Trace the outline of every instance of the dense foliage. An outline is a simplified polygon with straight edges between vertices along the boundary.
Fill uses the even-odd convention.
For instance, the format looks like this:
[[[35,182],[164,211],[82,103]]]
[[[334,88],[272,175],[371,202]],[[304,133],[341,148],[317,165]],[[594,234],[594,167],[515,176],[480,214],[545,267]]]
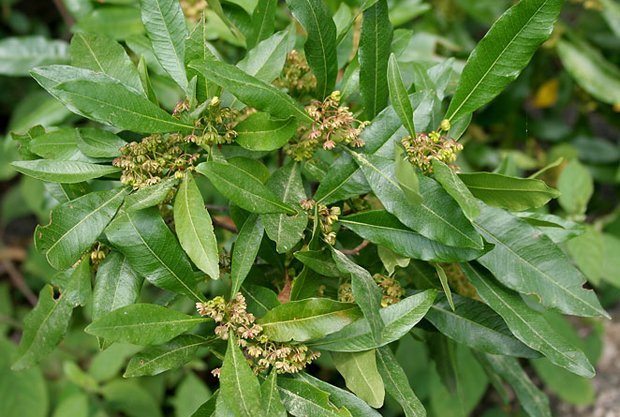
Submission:
[[[73,33],[69,43],[40,36],[11,37],[0,41],[0,73],[14,77],[30,75],[45,92],[23,79],[28,94],[12,113],[0,160],[2,178],[23,174],[20,185],[4,195],[2,225],[33,211],[41,221],[34,232],[34,246],[22,266],[39,292],[33,309],[13,311],[17,295],[0,285],[1,331],[2,371],[0,393],[4,398],[23,396],[32,408],[18,401],[0,403],[2,416],[45,416],[50,408],[41,369],[59,381],[52,391],[54,416],[162,416],[175,412],[177,416],[467,416],[472,414],[550,416],[549,399],[531,375],[534,370],[550,391],[571,403],[592,402],[591,379],[600,350],[601,323],[609,317],[592,288],[601,288],[604,304],[616,301],[619,276],[620,224],[615,206],[620,177],[618,144],[603,138],[619,133],[620,71],[617,67],[620,7],[611,0],[565,5],[562,0],[466,1],[181,0],[115,0],[106,5],[74,0],[62,3]],[[570,27],[577,20],[598,29],[586,35]],[[571,322],[589,335],[580,339]],[[596,181],[600,193],[591,203]],[[18,349],[5,334],[19,340]]]

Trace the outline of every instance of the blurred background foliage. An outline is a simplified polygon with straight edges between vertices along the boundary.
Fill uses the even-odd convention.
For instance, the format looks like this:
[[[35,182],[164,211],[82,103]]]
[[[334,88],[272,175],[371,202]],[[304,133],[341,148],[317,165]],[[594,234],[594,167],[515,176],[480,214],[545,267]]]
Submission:
[[[77,417],[126,415],[132,417],[191,416],[215,384],[206,364],[198,361],[176,371],[137,380],[122,379],[122,371],[127,359],[137,351],[133,346],[117,344],[100,352],[95,339],[83,333],[80,316],[76,318],[64,344],[38,367],[16,374],[9,370],[22,322],[42,285],[62,279],[31,246],[31,237],[35,224],[48,222],[50,208],[58,203],[41,181],[16,175],[8,163],[20,158],[16,139],[37,125],[52,129],[86,124],[37,86],[28,74],[30,69],[43,64],[68,63],[70,34],[81,31],[103,33],[123,42],[128,51],[146,56],[153,86],[163,106],[171,110],[180,98],[176,85],[157,75],[163,73],[149,49],[135,0],[0,0],[0,415],[7,417]],[[578,224],[582,233],[568,241],[565,248],[596,290],[606,307],[614,308],[620,298],[620,218],[619,213],[620,149],[620,4],[615,0],[568,0],[552,38],[539,50],[526,70],[492,105],[474,115],[473,122],[461,140],[466,147],[459,164],[463,170],[486,170],[521,176],[538,175],[563,193],[550,207],[551,213]],[[404,75],[417,81],[429,76],[451,96],[468,54],[494,21],[514,2],[507,0],[391,0],[390,15],[395,30],[392,49],[397,55]],[[441,381],[425,345],[408,335],[401,343],[397,354],[411,379],[412,386],[433,415],[444,417],[474,415],[496,416],[515,415],[509,407],[496,407],[502,400],[487,394],[487,376],[476,360],[458,360],[463,392],[451,393]],[[233,30],[247,29],[248,15],[258,0],[222,0],[223,14],[208,6],[204,0],[181,0],[190,26],[204,12],[213,45],[232,63],[243,57]],[[595,394],[592,382],[558,369],[542,358],[531,362],[532,368],[547,390],[563,401],[581,405],[593,403]],[[547,317],[557,329],[577,340],[594,363],[602,353],[603,323],[590,320],[569,323],[560,316]],[[327,0],[337,23],[351,20],[362,0]],[[353,109],[359,100],[355,64],[342,76],[341,89]],[[352,31],[342,34],[338,61],[349,62],[360,25],[354,25]],[[326,357],[319,361],[319,376],[333,378],[333,366]],[[388,402],[381,413],[396,417],[399,408]],[[277,27],[284,30],[287,10],[281,7]],[[537,219],[545,227],[544,212]],[[472,355],[457,349],[456,355]]]

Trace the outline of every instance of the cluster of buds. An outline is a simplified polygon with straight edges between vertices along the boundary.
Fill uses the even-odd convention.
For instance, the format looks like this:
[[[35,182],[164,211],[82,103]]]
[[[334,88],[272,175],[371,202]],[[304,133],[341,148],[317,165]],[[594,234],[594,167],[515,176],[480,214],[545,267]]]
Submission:
[[[397,280],[393,278],[379,274],[375,274],[373,277],[374,281],[378,285],[382,292],[381,306],[384,308],[399,302],[405,294],[405,291]],[[341,302],[350,303],[354,303],[355,299],[353,295],[351,283],[349,282],[345,282],[340,285],[338,289],[338,300]]]
[[[289,95],[296,97],[303,97],[311,93],[317,86],[317,80],[310,68],[304,56],[294,49],[288,54],[286,62],[281,75],[274,83],[277,87],[286,89]]]
[[[207,7],[208,6],[206,0],[181,0],[180,4],[184,14],[187,19],[192,22],[197,22],[201,19],[202,14]]]
[[[91,263],[94,267],[98,265],[104,260],[106,256],[106,252],[101,244],[102,243],[97,243],[95,247],[92,250],[90,254]]]
[[[458,263],[448,263],[444,264],[440,264],[446,274],[450,287],[453,288],[456,293],[464,297],[480,300],[477,291],[468,279],[461,268]]]
[[[364,146],[364,141],[359,137],[364,128],[370,123],[357,120],[347,106],[340,106],[341,95],[339,91],[335,91],[323,101],[314,100],[305,109],[308,114],[314,121],[310,126],[301,126],[297,133],[296,139],[287,146],[286,151],[296,161],[309,160],[320,145],[325,150],[332,150],[339,144],[356,148]]]
[[[462,144],[442,135],[438,130],[430,133],[418,133],[415,137],[409,136],[403,138],[401,142],[405,150],[407,158],[411,164],[417,167],[426,174],[430,174],[433,172],[432,163],[433,158],[451,166],[454,170],[456,167],[452,164],[456,161],[457,155],[463,148]]]
[[[234,334],[250,365],[256,374],[267,371],[273,367],[278,373],[296,373],[302,370],[310,363],[319,357],[319,353],[311,351],[303,344],[296,345],[289,343],[273,342],[264,334],[261,326],[257,324],[255,316],[247,311],[247,305],[245,299],[241,293],[237,293],[233,299],[228,303],[220,296],[206,302],[197,303],[196,307],[200,315],[211,317],[217,324],[215,334],[223,340],[227,340],[230,332]],[[219,369],[215,369],[212,374],[219,376]]]
[[[340,207],[336,206],[330,208],[320,203],[317,208],[316,203],[313,199],[305,199],[300,202],[301,207],[309,212],[309,216],[314,222],[318,221],[321,232],[323,236],[323,240],[328,244],[333,246],[336,242],[336,233],[333,229],[333,225],[337,222],[341,213]],[[318,219],[314,219],[314,212],[315,206],[317,210]]]
[[[203,113],[201,118],[196,123],[196,131],[201,132],[187,136],[186,141],[194,143],[202,147],[208,147],[216,145],[228,144],[232,143],[237,136],[236,127],[240,118],[240,111],[229,107],[223,107],[218,96],[211,99]]]
[[[180,134],[172,134],[164,135],[156,134],[144,138],[139,142],[132,142],[120,148],[121,156],[113,160],[113,165],[122,168],[121,182],[136,189],[142,188],[159,183],[165,177],[175,176],[181,178],[184,171],[192,169],[199,155],[195,153],[188,153],[185,149],[185,138]]]

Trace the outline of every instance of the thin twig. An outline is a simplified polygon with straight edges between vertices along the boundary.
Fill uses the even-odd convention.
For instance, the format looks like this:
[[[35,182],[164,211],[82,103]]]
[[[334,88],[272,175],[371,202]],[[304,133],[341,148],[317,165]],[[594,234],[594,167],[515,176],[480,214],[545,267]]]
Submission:
[[[63,19],[63,20],[68,28],[68,29],[72,28],[75,22],[74,18],[72,16],[68,11],[63,1],[64,0],[53,0],[55,6],[58,11]]]
[[[212,216],[212,220],[215,227],[219,227],[234,233],[238,233],[238,232],[237,228],[229,217],[219,216]]]
[[[221,205],[206,204],[205,207],[206,208],[209,210],[220,212],[227,212],[229,211],[229,207]]]
[[[4,267],[6,272],[14,286],[18,289],[29,302],[33,306],[37,304],[37,297],[28,286],[25,281],[22,275],[10,260],[6,259],[0,261]]]
[[[342,249],[339,251],[346,255],[356,256],[357,255],[370,243],[368,240],[363,240],[359,245],[354,248],[350,249]]]

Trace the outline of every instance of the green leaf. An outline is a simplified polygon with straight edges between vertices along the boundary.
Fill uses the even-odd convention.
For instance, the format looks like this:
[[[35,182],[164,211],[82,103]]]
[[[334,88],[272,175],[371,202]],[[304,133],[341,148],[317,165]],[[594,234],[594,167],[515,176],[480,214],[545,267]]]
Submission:
[[[532,417],[552,417],[548,396],[543,392],[534,384],[515,358],[486,354],[477,356],[488,364],[492,370],[498,374],[503,379],[511,385],[523,409]]]
[[[538,353],[529,348],[513,336],[503,319],[489,307],[480,302],[454,294],[454,310],[450,309],[446,300],[441,301],[432,306],[425,318],[429,321],[442,333],[457,342],[479,351],[499,355],[504,355],[530,358],[539,356]]]
[[[413,138],[416,134],[413,116],[413,110],[406,87],[403,81],[400,69],[395,55],[391,54],[388,62],[387,75],[387,80],[390,100],[394,110],[409,133]]]
[[[50,40],[42,36],[29,36],[27,37],[9,37],[0,41],[0,74],[12,76],[27,76],[30,70],[35,67],[46,65],[64,63],[69,61],[69,55],[68,46],[65,41],[57,40]]]
[[[394,170],[395,178],[402,191],[410,204],[415,205],[419,204],[424,200],[420,192],[420,183],[417,170],[413,167],[404,154],[404,150],[400,146],[396,146],[395,165]]]
[[[78,161],[67,161],[45,160],[19,161],[12,162],[11,165],[19,172],[37,179],[44,181],[71,184],[82,182],[114,173],[119,172],[119,168],[107,165],[98,165],[90,163]]]
[[[181,184],[176,196],[174,204],[174,217],[176,234],[182,247],[193,262],[212,279],[219,279],[219,252],[211,218],[205,207],[200,191],[191,174],[187,173]]]
[[[562,171],[558,180],[558,188],[561,193],[558,201],[562,207],[570,214],[580,215],[585,213],[587,208],[588,203],[593,194],[594,190],[593,178],[588,169],[581,164],[575,159],[568,163]]]
[[[54,299],[54,291],[52,285],[45,285],[40,292],[37,305],[28,314],[24,319],[24,329],[18,351],[18,357],[12,366],[12,370],[21,370],[31,367],[54,350],[63,338],[68,328],[73,309],[71,303],[65,301],[65,294],[61,295],[58,299]]]
[[[94,192],[60,205],[51,211],[50,222],[47,226],[37,226],[35,233],[35,245],[38,250],[43,253],[50,264],[59,270],[65,270],[75,263],[85,250],[89,249],[115,215],[127,192],[125,189],[116,189],[108,191]]]
[[[366,321],[370,328],[374,341],[380,343],[382,333],[385,323],[380,314],[381,306],[381,291],[368,271],[349,259],[346,255],[339,251],[332,248],[332,257],[339,271],[345,276],[350,277],[352,288],[353,296],[356,302],[360,307]]]
[[[90,70],[108,75],[111,78],[120,82],[137,93],[144,95],[144,90],[137,69],[122,46],[113,39],[105,35],[90,33],[78,33],[72,37],[70,49],[73,66]]]
[[[540,44],[550,36],[564,0],[522,0],[503,14],[493,25],[489,31],[472,52],[462,73],[459,84],[447,112],[446,118],[453,122],[473,112],[489,102],[499,94],[510,82],[514,80],[528,63]]]
[[[557,44],[557,52],[565,69],[583,89],[600,101],[613,105],[620,103],[620,69],[607,60],[594,46],[571,35],[571,41],[560,39]],[[606,11],[602,16],[609,17]]]
[[[247,118],[239,123],[235,129],[237,136],[234,141],[242,147],[250,150],[259,151],[272,151],[280,148],[286,144],[295,133],[297,129],[297,121],[293,117],[285,120],[273,119],[266,113],[253,113]]]
[[[462,264],[463,269],[468,278],[476,288],[481,299],[485,302],[502,317],[513,334],[526,345],[542,353],[553,363],[581,376],[590,377],[594,376],[594,369],[582,351],[573,346],[562,336],[554,330],[541,314],[528,307],[522,299],[515,293],[495,283],[492,277],[478,269],[466,264]]]
[[[433,264],[434,267],[445,295],[450,308],[454,311],[455,307],[453,302],[452,293],[449,285],[447,276],[441,265],[437,264]]]
[[[355,233],[371,242],[389,249],[400,255],[415,259],[438,262],[458,262],[466,260],[472,260],[478,258],[483,252],[471,249],[450,247],[426,238],[403,225],[396,217],[383,210],[377,210],[345,216],[339,219],[340,222]]]
[[[172,177],[163,180],[154,185],[148,186],[138,190],[126,197],[125,202],[122,209],[127,212],[145,209],[161,204],[170,194],[179,181],[176,178]]]
[[[315,250],[317,251],[308,250],[306,251],[299,251],[294,253],[295,258],[301,262],[306,266],[319,274],[328,277],[337,278],[341,276],[341,274],[332,257],[331,252],[324,250]]]
[[[155,286],[174,292],[187,295],[198,301],[203,299],[202,295],[195,289],[196,282],[191,265],[173,234],[161,217],[157,208],[120,213],[106,229],[105,233],[111,245],[124,255],[133,269]]]
[[[229,338],[228,346],[221,371],[220,382],[220,391],[225,403],[234,413],[234,415],[244,417],[255,417],[266,416],[262,403],[260,386],[257,378],[252,371],[245,357],[239,348],[235,337],[232,334]]]
[[[252,15],[251,22],[251,32],[247,39],[247,44],[248,50],[252,49],[256,44],[272,35],[274,30],[276,10],[277,8],[277,0],[265,0],[263,1],[258,1]]]
[[[188,88],[187,76],[185,70],[185,40],[188,36],[187,28],[184,15],[179,2],[175,0],[141,0],[141,17],[155,54],[159,62],[169,75],[186,92]]]
[[[132,304],[115,310],[94,321],[84,329],[86,333],[107,339],[112,342],[125,342],[143,346],[161,344],[195,327],[208,319],[200,317],[193,317],[168,308],[153,304]]]
[[[302,121],[312,122],[310,116],[292,98],[275,87],[248,74],[235,66],[219,61],[214,58],[206,58],[204,62],[200,61],[193,61],[190,66],[198,71],[208,79],[225,88],[238,98],[242,103],[268,113],[277,118],[286,119],[292,116]]]
[[[254,263],[260,247],[264,232],[264,228],[258,216],[252,214],[246,220],[240,230],[235,243],[232,254],[231,269],[231,298],[240,290],[243,283]]]
[[[382,309],[380,314],[385,326],[381,334],[381,341],[378,343],[374,341],[368,322],[365,318],[358,320],[339,331],[315,342],[308,343],[309,346],[323,350],[341,352],[355,352],[378,348],[399,339],[411,330],[425,315],[431,307],[437,294],[436,290],[427,290],[408,297],[397,303]]]
[[[121,129],[146,133],[191,132],[194,127],[176,119],[143,96],[130,90],[118,81],[113,79],[106,75],[88,70],[65,66],[49,66],[37,68],[31,72],[34,79],[52,95],[68,107],[71,111],[95,121]]]
[[[336,368],[345,380],[347,388],[371,406],[375,408],[379,408],[383,406],[385,395],[385,387],[381,376],[377,368],[377,362],[375,349],[362,352],[333,352],[332,355]]]
[[[133,270],[126,257],[114,251],[109,253],[97,269],[93,298],[92,313],[93,320],[96,320],[109,312],[128,305],[135,303],[139,296],[144,279]]]
[[[502,210],[483,206],[481,214],[476,221],[477,226],[488,242],[495,245],[492,250],[480,258],[479,262],[492,272],[503,284],[519,292],[536,296],[543,305],[557,309],[563,313],[586,317],[597,316],[609,317],[600,304],[594,292],[583,288],[585,278],[571,263],[563,252],[545,235],[526,222]]]
[[[33,138],[29,141],[28,150],[29,151],[45,159],[49,159],[70,161],[93,162],[78,150],[77,137],[77,130],[69,128],[62,128],[57,130],[48,132]]]
[[[326,298],[310,298],[279,305],[268,312],[258,321],[271,341],[282,342],[294,341],[301,342],[320,338],[340,330],[363,315],[355,304],[342,303]]]
[[[482,239],[464,215],[455,201],[443,190],[439,184],[430,178],[423,176],[419,176],[420,190],[423,200],[419,205],[413,205],[409,203],[399,185],[394,181],[395,175],[395,166],[393,161],[373,155],[354,154],[356,161],[362,170],[375,195],[380,199],[387,211],[394,215],[409,228],[432,240],[451,246],[479,249],[483,248]]]
[[[401,405],[406,417],[426,417],[426,410],[412,389],[406,374],[389,347],[385,346],[378,349],[376,355],[377,363],[379,372],[383,379],[387,393],[397,401]]]
[[[338,66],[336,36],[336,28],[327,6],[323,1],[313,0],[287,0],[286,2],[295,18],[300,22],[307,34],[304,49],[305,55],[309,65],[317,80],[317,95],[322,98],[328,95],[334,88],[338,72]]]
[[[466,217],[471,221],[478,217],[480,210],[477,200],[460,177],[448,166],[442,162],[434,158],[432,162],[434,177],[442,186],[447,193],[458,203]]]
[[[162,417],[162,413],[159,405],[150,391],[135,380],[128,380],[116,379],[101,387],[99,391],[108,406],[112,408],[113,412],[120,412],[128,417]]]
[[[210,161],[199,164],[196,168],[198,172],[206,176],[218,191],[238,206],[253,213],[267,214],[272,213],[280,213],[297,214],[297,211],[289,205],[284,203],[258,179],[237,166],[224,162]]]
[[[278,377],[278,385],[283,403],[289,413],[296,417],[354,417],[345,407],[339,408],[330,402],[330,397],[328,393],[303,380],[283,377]]]
[[[385,46],[391,44],[392,38],[392,26],[389,19],[387,0],[379,0],[376,4],[364,11],[359,44],[358,58],[360,66],[359,85],[366,116],[371,119],[387,106],[389,94],[387,73],[390,54],[390,48]]]
[[[276,244],[276,249],[278,253],[287,253],[303,238],[304,232],[308,223],[308,214],[301,208],[300,203],[306,196],[301,175],[301,164],[291,162],[275,172],[267,182],[267,187],[273,191],[283,202],[293,207],[297,210],[297,214],[293,216],[282,214],[268,214],[261,217],[267,234]]]
[[[95,8],[92,12],[79,19],[79,23],[74,26],[73,31],[85,31],[104,34],[112,37],[117,40],[124,40],[135,35],[141,35],[145,30],[140,18],[140,10],[132,5],[129,7],[121,7],[111,6]]]
[[[188,334],[184,334],[176,337],[168,342],[161,345],[148,347],[136,355],[132,357],[128,364],[123,377],[154,376],[171,369],[175,369],[181,367],[193,359],[198,348],[208,343],[208,340],[199,336]]]
[[[74,307],[81,306],[85,306],[92,296],[92,274],[90,262],[90,254],[86,252],[78,264],[73,270],[65,287],[65,301]]]
[[[593,381],[571,373],[564,369],[553,365],[550,361],[545,358],[541,358],[530,361],[536,373],[541,378],[547,389],[555,394],[562,400],[571,404],[582,406],[591,405],[597,397]]]
[[[282,402],[277,385],[277,373],[274,368],[261,386],[261,393],[263,405],[266,416],[273,417],[287,417],[287,413]]]
[[[294,46],[295,38],[294,26],[290,27],[273,35],[261,42],[246,55],[242,60],[237,63],[237,67],[249,74],[266,83],[270,83],[279,76],[282,71],[284,65],[288,54]],[[259,3],[264,5],[272,0]]]
[[[553,198],[557,198],[560,194],[558,191],[548,186],[542,180],[520,178],[494,173],[478,172],[476,173],[467,173],[459,174],[458,177],[467,187],[475,197],[485,202],[486,204],[514,211],[519,211],[542,207]]]
[[[101,129],[91,128],[81,128],[76,130],[76,140],[79,150],[85,155],[89,157],[111,159],[120,155],[120,148],[127,143],[113,133]]]

